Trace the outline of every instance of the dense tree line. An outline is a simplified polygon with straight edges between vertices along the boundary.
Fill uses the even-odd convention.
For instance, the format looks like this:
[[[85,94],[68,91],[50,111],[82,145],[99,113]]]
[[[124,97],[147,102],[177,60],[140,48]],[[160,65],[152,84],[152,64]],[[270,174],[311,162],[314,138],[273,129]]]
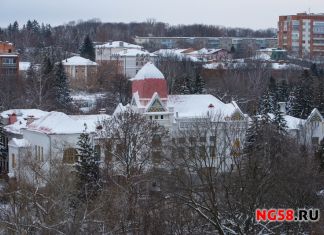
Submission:
[[[71,52],[77,52],[85,36],[88,35],[96,42],[106,42],[109,40],[121,40],[129,42],[134,42],[134,36],[162,36],[177,37],[181,36],[214,37],[228,36],[243,37],[271,37],[275,36],[275,31],[270,29],[264,30],[256,30],[240,28],[230,28],[219,26],[198,24],[190,25],[171,25],[150,19],[145,22],[117,23],[104,23],[96,19],[83,22],[71,22],[67,24],[54,27],[48,24],[40,23],[35,20],[28,20],[26,24],[20,25],[15,21],[6,28],[0,28],[0,40],[13,42],[21,51],[33,47],[45,47],[52,46],[61,47],[65,50]]]

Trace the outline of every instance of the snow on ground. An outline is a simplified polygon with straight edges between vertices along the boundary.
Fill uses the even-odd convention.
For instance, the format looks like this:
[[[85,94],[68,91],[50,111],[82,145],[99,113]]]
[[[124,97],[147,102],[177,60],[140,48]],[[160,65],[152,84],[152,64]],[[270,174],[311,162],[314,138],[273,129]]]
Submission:
[[[19,62],[19,70],[22,71],[26,71],[30,68],[31,64],[30,62]]]
[[[82,113],[87,113],[91,111],[91,110],[95,108],[97,100],[99,100],[105,98],[105,93],[93,93],[79,92],[77,93],[73,93],[71,96],[72,99],[75,104],[79,107],[80,107],[80,111],[84,112]]]

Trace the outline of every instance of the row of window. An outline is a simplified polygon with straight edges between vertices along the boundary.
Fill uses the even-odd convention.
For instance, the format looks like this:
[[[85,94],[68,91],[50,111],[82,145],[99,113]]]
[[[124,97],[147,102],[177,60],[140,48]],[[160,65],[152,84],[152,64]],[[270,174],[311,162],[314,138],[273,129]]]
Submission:
[[[36,160],[40,162],[44,162],[44,154],[43,147],[36,145],[35,146],[35,154]]]
[[[160,120],[158,119],[163,120],[164,119],[164,115],[156,115],[152,116],[149,116],[150,120],[153,120],[154,117],[154,120]]]

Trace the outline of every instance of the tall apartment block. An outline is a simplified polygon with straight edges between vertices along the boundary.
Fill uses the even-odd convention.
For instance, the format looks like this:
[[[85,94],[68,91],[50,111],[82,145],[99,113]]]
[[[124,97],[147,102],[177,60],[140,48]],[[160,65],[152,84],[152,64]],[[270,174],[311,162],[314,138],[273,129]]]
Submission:
[[[0,40],[0,78],[3,76],[14,76],[18,75],[19,69],[19,54],[15,52],[15,49],[12,43],[6,42],[1,42]]]
[[[324,14],[303,13],[299,13],[294,15],[279,16],[278,29],[278,43],[279,47],[287,50],[292,53],[301,57],[306,56],[314,57],[319,56],[324,56]]]

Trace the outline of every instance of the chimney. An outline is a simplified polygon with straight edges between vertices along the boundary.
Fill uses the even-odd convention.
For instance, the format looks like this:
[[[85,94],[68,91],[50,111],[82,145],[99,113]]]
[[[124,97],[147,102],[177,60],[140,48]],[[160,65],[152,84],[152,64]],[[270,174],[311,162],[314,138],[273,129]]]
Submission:
[[[13,114],[8,114],[9,118],[9,125],[12,124],[13,124],[17,121],[17,117],[16,113],[11,113]]]
[[[286,102],[278,102],[278,104],[280,108],[280,112],[284,115],[286,115]]]
[[[121,40],[119,43],[120,48],[121,47],[125,46],[124,45],[124,44]]]
[[[112,40],[109,40],[109,45],[112,45]]]
[[[35,119],[35,117],[33,115],[29,115],[26,119],[27,123],[26,121],[27,126],[32,123]]]

